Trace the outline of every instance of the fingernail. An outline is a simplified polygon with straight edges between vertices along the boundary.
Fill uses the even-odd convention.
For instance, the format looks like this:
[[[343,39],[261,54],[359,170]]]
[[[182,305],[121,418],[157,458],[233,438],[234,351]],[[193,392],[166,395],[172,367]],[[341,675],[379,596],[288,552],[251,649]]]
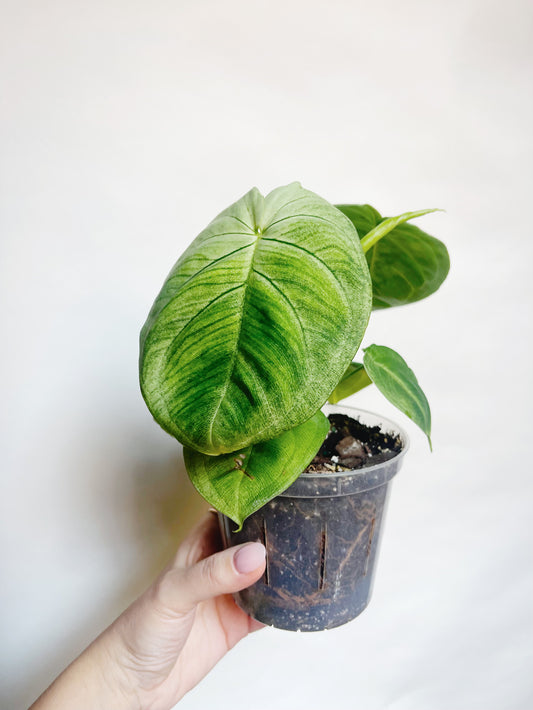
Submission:
[[[249,573],[257,569],[264,561],[266,554],[265,546],[258,542],[252,542],[238,549],[234,555],[233,560],[234,566],[238,573],[243,574]]]

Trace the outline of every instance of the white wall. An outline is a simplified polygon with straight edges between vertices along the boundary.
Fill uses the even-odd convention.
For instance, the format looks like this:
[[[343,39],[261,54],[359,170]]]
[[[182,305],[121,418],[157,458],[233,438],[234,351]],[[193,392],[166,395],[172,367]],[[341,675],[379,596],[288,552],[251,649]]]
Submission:
[[[312,635],[266,630],[243,641],[180,706],[184,708],[325,708],[375,710],[525,710],[532,705],[533,572],[527,558],[531,547],[531,319],[532,5],[525,0],[282,1],[96,1],[85,3],[3,0],[1,30],[1,230],[2,350],[1,640],[3,708],[25,708],[76,653],[140,593],[204,506],[185,478],[179,446],[156,427],[144,405],[137,384],[138,332],[164,277],[183,249],[212,217],[255,184],[264,191],[296,179],[333,202],[369,202],[386,214],[433,206],[447,209],[418,223],[450,245],[452,272],[440,292],[425,302],[375,316],[366,340],[395,346],[413,366],[433,405],[434,455],[412,426],[412,450],[394,488],[373,602],[360,619],[336,631]],[[358,404],[399,418],[377,393],[366,391]]]

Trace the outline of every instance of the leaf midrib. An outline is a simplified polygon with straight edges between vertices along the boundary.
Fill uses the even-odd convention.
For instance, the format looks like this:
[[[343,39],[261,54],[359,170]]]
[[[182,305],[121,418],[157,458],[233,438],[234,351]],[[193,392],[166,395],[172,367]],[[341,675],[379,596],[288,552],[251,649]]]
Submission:
[[[256,251],[263,234],[257,234],[255,243],[252,250],[248,270],[247,278],[243,285],[243,289],[242,306],[240,310],[240,317],[238,329],[238,333],[235,347],[233,351],[230,364],[228,370],[228,375],[224,387],[210,423],[208,431],[208,437],[211,448],[213,448],[213,429],[218,413],[227,393],[235,365],[237,355],[240,349],[240,343],[245,312],[247,304],[247,300],[248,288],[254,273],[253,264]]]
[[[410,391],[405,385],[405,381],[401,378],[391,369],[382,363],[377,362],[374,358],[373,365],[379,369],[386,372],[389,377],[394,380],[407,395],[410,401],[422,416],[421,417],[426,427],[429,423],[427,420],[427,414],[420,404],[418,402],[412,395]],[[412,380],[411,375],[409,375],[410,384],[418,387],[418,383]]]

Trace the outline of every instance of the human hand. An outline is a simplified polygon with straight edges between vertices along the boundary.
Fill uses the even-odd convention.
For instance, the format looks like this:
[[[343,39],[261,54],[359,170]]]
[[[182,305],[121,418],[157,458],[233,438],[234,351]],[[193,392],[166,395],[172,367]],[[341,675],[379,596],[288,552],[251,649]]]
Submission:
[[[170,710],[186,692],[196,685],[229,649],[249,633],[263,627],[235,605],[231,594],[253,584],[263,574],[265,566],[265,549],[260,543],[249,543],[218,552],[221,544],[216,516],[210,513],[193,531],[179,548],[174,559],[151,586],[70,666],[29,710],[58,710],[75,707],[79,710],[111,707],[115,710]]]

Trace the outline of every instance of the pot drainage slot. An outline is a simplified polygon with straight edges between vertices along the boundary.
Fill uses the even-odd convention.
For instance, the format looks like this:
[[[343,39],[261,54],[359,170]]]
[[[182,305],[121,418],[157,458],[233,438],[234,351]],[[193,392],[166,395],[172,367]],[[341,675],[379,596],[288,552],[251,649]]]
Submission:
[[[326,561],[327,539],[327,523],[324,522],[323,528],[321,534],[320,542],[319,561],[319,572],[318,589],[323,590],[326,584]]]
[[[368,544],[367,542],[366,556],[365,565],[364,569],[363,576],[366,576],[369,566],[371,549],[374,532],[375,526],[375,517],[373,517],[371,523]]]
[[[261,526],[261,534],[262,542],[265,548],[266,552],[266,560],[265,571],[263,576],[265,585],[269,586],[270,581],[269,564],[268,543],[267,528],[265,519],[263,518]]]

